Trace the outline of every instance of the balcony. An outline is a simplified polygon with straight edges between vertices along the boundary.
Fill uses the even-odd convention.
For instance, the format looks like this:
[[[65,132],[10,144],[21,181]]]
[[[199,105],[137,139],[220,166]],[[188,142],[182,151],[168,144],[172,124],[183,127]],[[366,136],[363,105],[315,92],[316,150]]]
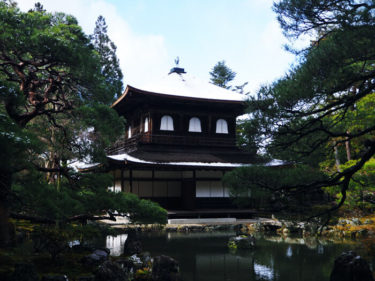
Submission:
[[[236,145],[235,138],[229,138],[193,136],[169,135],[163,135],[151,134],[147,133],[145,134],[138,134],[129,139],[120,139],[111,147],[107,149],[107,153],[113,155],[132,151],[136,149],[137,144],[157,144],[185,146],[198,146],[221,147],[233,147]]]

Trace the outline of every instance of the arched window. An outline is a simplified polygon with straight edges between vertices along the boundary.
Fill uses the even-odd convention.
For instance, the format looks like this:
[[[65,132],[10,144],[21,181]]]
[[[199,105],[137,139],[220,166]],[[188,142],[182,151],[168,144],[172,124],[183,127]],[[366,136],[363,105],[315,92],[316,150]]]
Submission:
[[[216,123],[216,133],[223,134],[228,134],[228,125],[226,120],[222,119],[218,119]]]
[[[171,131],[173,131],[174,130],[173,121],[172,117],[168,115],[163,115],[161,119],[160,130]]]
[[[202,132],[201,128],[201,124],[200,119],[196,117],[192,117],[189,122],[189,132]]]
[[[130,125],[128,128],[128,138],[131,138],[132,136],[132,130]]]
[[[144,121],[144,132],[148,132],[149,130],[149,119],[147,116]]]

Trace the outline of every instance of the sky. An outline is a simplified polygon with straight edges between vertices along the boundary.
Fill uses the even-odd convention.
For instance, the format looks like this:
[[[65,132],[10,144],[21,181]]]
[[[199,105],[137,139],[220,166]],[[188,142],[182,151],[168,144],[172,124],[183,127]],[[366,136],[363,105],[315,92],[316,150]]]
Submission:
[[[201,80],[209,82],[210,77],[209,73],[217,62],[225,60],[227,66],[237,73],[232,85],[242,85],[245,81],[249,83],[246,90],[254,94],[260,86],[283,76],[295,60],[293,55],[284,50],[283,45],[288,42],[284,37],[272,9],[272,0],[137,0],[38,0],[48,12],[64,12],[75,16],[87,35],[93,33],[96,19],[100,15],[105,17],[108,27],[108,35],[117,47],[117,53],[124,76],[124,84],[140,88],[144,85],[148,85],[167,75],[170,69],[175,66],[174,61],[177,55],[180,59],[180,64],[187,72]],[[16,0],[21,10],[26,11],[33,7],[36,0]]]

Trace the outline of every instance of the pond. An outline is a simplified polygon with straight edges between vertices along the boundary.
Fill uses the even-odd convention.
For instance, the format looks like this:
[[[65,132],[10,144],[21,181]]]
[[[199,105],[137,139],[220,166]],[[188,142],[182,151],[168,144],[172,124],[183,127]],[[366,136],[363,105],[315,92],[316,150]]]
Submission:
[[[251,281],[259,280],[270,281],[298,281],[329,280],[329,276],[333,266],[334,259],[344,251],[353,250],[354,244],[338,244],[312,238],[308,239],[296,238],[286,238],[266,236],[257,238],[256,247],[252,250],[239,250],[232,253],[226,246],[228,239],[235,234],[231,232],[212,232],[210,233],[142,233],[140,237],[144,250],[148,251],[154,256],[163,254],[173,257],[179,262],[182,279],[186,281],[240,281],[244,280]],[[107,237],[107,245],[113,255],[119,255],[126,239],[125,234],[114,237]]]

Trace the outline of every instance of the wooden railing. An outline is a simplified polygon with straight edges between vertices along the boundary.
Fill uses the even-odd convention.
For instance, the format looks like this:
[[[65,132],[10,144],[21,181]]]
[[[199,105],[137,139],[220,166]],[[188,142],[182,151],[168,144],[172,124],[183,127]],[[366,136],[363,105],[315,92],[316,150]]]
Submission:
[[[169,135],[160,135],[150,134],[148,135],[146,134],[141,136],[140,141],[142,143],[154,143],[161,144],[182,145],[186,145],[219,146],[235,146],[235,138],[223,138],[211,137],[191,136]]]
[[[138,143],[145,143],[164,144],[173,145],[196,146],[207,146],[226,147],[230,147],[235,146],[235,138],[224,138],[212,137],[192,136],[170,135],[160,135],[145,133],[147,134],[138,134],[129,139],[120,139],[111,147],[107,149],[107,154],[117,154],[131,151],[135,149]]]

